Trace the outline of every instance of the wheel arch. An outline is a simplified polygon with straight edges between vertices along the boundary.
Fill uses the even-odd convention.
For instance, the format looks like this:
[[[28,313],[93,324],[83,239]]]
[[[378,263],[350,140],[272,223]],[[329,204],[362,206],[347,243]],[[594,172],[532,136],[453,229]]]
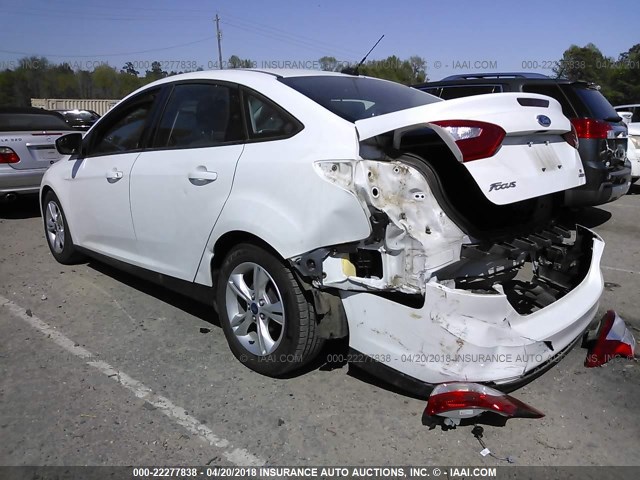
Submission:
[[[291,269],[294,276],[308,302],[314,306],[314,311],[319,327],[319,335],[323,338],[340,338],[348,336],[348,324],[341,300],[337,292],[327,292],[314,289],[311,284],[305,281],[296,274],[295,270]],[[270,244],[256,235],[242,230],[234,230],[225,233],[217,240],[213,247],[213,256],[210,262],[211,279],[213,288],[217,287],[220,268],[227,255],[236,244],[249,243],[263,248],[273,255],[289,268],[287,260]]]
[[[212,284],[215,288],[217,281],[217,273],[225,257],[234,246],[243,243],[250,243],[264,248],[274,255],[284,263],[285,259],[281,256],[277,250],[267,242],[256,235],[247,231],[239,230],[233,230],[226,233],[216,240],[212,251],[213,255],[210,261],[210,267],[212,279]]]

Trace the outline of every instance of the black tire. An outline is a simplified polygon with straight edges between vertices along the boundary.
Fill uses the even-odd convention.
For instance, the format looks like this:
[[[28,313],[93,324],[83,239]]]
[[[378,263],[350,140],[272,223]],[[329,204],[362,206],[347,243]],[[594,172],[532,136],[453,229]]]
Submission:
[[[323,345],[324,340],[318,337],[316,319],[313,307],[307,300],[292,273],[282,261],[273,254],[254,244],[244,243],[236,246],[228,253],[221,266],[216,287],[216,303],[221,324],[231,350],[235,357],[248,368],[265,375],[275,377],[282,376],[300,368],[315,358]],[[270,290],[275,297],[280,298],[283,309],[282,327],[279,323],[272,324],[268,317],[269,333],[274,325],[281,330],[279,343],[271,353],[256,354],[247,348],[261,348],[254,342],[253,347],[247,343],[250,335],[241,337],[234,333],[228,313],[237,309],[242,313],[244,301],[233,290],[227,291],[232,273],[244,268],[252,269],[251,265],[256,265],[263,269],[270,277],[263,291]],[[249,316],[244,320],[254,324],[249,330],[258,339],[257,312],[251,312],[253,307],[247,304],[244,309]],[[252,293],[256,291],[254,282],[250,287],[253,275],[249,272],[242,278],[250,278],[246,284]],[[258,309],[257,299],[251,302]],[[257,313],[250,320],[251,313]]]
[[[75,247],[69,226],[65,215],[59,200],[53,191],[48,191],[44,198],[43,205],[43,218],[45,237],[50,250],[54,258],[61,264],[70,265],[78,263],[82,261],[84,257]],[[54,223],[57,223],[62,226],[63,235],[62,248],[60,249],[51,236],[55,232],[50,232],[50,228],[54,228]],[[50,213],[51,208],[57,209],[59,217],[58,222],[49,222],[52,217]]]

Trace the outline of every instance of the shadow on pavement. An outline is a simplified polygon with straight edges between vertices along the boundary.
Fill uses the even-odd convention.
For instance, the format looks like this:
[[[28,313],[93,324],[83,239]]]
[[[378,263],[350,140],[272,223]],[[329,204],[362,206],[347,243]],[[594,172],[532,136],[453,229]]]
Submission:
[[[91,268],[124,284],[139,291],[171,305],[215,326],[221,326],[216,313],[212,306],[198,302],[162,286],[138,277],[96,260],[90,259],[87,265]]]
[[[38,200],[38,195],[32,195],[18,196],[16,200],[8,202],[6,201],[0,201],[0,219],[25,219],[38,217],[41,215]]]
[[[217,327],[220,327],[219,319],[213,307],[193,300],[181,294],[147,280],[138,277],[96,260],[90,259],[87,266],[98,272],[141,292],[173,306]],[[347,363],[349,348],[347,339],[334,339],[326,342],[318,357],[302,368],[279,378],[286,379],[295,378],[315,370],[324,371],[331,371],[335,369],[340,369],[348,365],[348,375],[371,385],[405,396],[415,398],[423,398],[411,394],[385,382]]]
[[[586,207],[579,209],[568,209],[564,211],[560,218],[560,222],[569,228],[573,228],[575,224],[579,224],[589,228],[597,227],[607,222],[612,217],[612,213],[597,207]]]

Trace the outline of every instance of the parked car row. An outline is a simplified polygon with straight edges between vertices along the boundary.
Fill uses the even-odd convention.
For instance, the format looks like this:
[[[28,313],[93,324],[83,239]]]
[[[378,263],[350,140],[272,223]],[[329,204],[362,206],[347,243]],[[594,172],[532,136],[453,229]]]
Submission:
[[[346,337],[360,366],[405,388],[426,394],[435,384],[458,380],[492,383],[506,390],[534,378],[565,354],[592,323],[603,287],[600,265],[604,242],[586,228],[566,230],[555,220],[565,192],[590,182],[578,150],[580,133],[588,141],[594,129],[607,129],[614,152],[622,148],[623,125],[608,117],[576,127],[563,113],[563,104],[548,96],[525,91],[446,100],[385,80],[327,72],[228,70],[176,75],[147,85],[123,99],[85,134],[71,133],[56,140],[58,151],[70,159],[53,164],[43,178],[40,194],[45,233],[52,255],[63,264],[81,261],[85,255],[99,258],[214,305],[233,354],[247,366],[266,375],[281,376],[313,360],[326,339]],[[614,157],[601,160],[608,185],[596,199],[606,201],[624,189],[625,164]],[[575,96],[592,98],[591,89]]]

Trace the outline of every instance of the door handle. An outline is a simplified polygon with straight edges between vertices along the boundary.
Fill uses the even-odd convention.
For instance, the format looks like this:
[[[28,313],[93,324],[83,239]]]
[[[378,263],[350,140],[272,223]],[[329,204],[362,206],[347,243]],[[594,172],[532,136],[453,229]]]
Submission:
[[[189,181],[194,185],[199,186],[205,185],[210,183],[216,180],[218,176],[217,172],[207,171],[205,166],[201,166],[196,168],[196,170],[188,174]]]
[[[106,172],[106,178],[109,183],[114,183],[123,178],[123,172],[116,169],[113,169],[113,170]]]

